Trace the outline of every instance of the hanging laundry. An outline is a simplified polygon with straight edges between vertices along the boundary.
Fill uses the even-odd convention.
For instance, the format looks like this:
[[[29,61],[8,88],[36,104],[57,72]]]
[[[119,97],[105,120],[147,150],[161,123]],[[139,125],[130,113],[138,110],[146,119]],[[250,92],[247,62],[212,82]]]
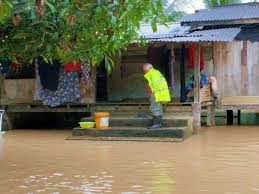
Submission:
[[[196,47],[195,43],[194,43],[190,45],[188,49],[188,62],[189,60],[188,67],[190,69],[194,69],[196,60],[195,61],[196,55]],[[200,71],[202,71],[203,70],[205,65],[204,62],[204,50],[202,46],[200,46]]]
[[[172,46],[170,53],[170,59],[169,63],[170,73],[170,85],[172,90],[176,89],[175,88],[175,84],[174,71],[174,66],[176,61],[175,58],[174,48]]]
[[[184,44],[181,45],[180,64],[180,88],[181,86],[180,91],[180,102],[184,102],[186,101],[185,86],[185,60],[186,48]]]
[[[0,58],[0,69],[1,73],[4,77],[8,75],[10,66],[10,61],[6,58]]]
[[[95,92],[92,92],[95,90],[94,83],[93,83],[96,76],[95,77],[94,71],[91,66],[92,65],[85,64],[83,65],[81,65],[81,70],[80,87],[80,102],[83,103],[94,103],[95,101]]]
[[[56,91],[51,91],[51,90],[38,87],[36,92],[35,94],[35,98],[38,98],[42,100],[44,105],[48,105],[52,107],[55,107],[60,105],[64,103],[72,102],[76,102],[80,97],[80,90],[79,73],[77,72],[65,72],[63,68],[61,68],[58,83],[58,87]],[[36,83],[37,85],[37,81],[36,79]]]
[[[194,69],[195,63],[195,44],[194,43],[190,45],[188,49],[188,68],[190,69]]]
[[[58,60],[54,60],[52,64],[48,63],[47,63],[42,59],[44,58],[39,58],[38,61],[39,67],[38,65],[38,70],[40,79],[43,89],[48,89],[52,91],[56,91],[58,87],[59,76],[61,64],[60,63]]]
[[[91,65],[85,64],[84,66],[82,63],[81,68],[81,80],[88,82],[88,81],[92,79],[90,79],[91,77]]]
[[[202,71],[203,70],[205,66],[204,61],[204,50],[203,46],[200,46],[200,71]]]
[[[78,73],[81,69],[81,64],[79,60],[78,62],[74,63],[73,62],[69,62],[64,65],[64,68],[65,72],[73,72],[78,71]]]

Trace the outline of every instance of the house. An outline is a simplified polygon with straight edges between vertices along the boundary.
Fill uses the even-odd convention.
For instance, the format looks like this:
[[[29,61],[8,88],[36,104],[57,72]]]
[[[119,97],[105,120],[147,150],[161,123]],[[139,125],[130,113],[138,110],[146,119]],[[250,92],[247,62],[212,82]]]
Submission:
[[[172,90],[172,103],[165,105],[165,110],[181,110],[179,115],[183,115],[189,111],[188,115],[193,117],[194,133],[201,127],[201,111],[202,107],[207,108],[208,116],[207,121],[209,125],[215,125],[215,104],[210,97],[204,100],[199,80],[201,75],[200,68],[200,63],[203,57],[204,67],[202,73],[215,76],[218,83],[219,92],[217,108],[224,110],[255,110],[259,109],[259,87],[257,83],[259,78],[259,3],[247,3],[224,6],[218,6],[210,9],[200,10],[183,18],[179,23],[169,23],[167,27],[159,25],[157,33],[152,32],[150,25],[143,23],[139,32],[147,40],[147,44],[144,46],[134,43],[124,52],[122,56],[115,59],[115,67],[109,76],[103,68],[92,70],[91,77],[93,85],[88,91],[86,96],[80,102],[67,104],[54,108],[45,107],[40,103],[34,101],[32,97],[34,89],[34,78],[30,79],[12,80],[3,80],[1,98],[1,106],[8,112],[74,112],[113,111],[120,111],[120,114],[125,111],[147,111],[149,103],[147,99],[146,82],[143,77],[141,68],[143,63],[147,62],[151,62],[163,73],[170,83]],[[194,90],[194,102],[185,102],[185,88],[189,79],[194,74],[195,85]],[[196,44],[195,64],[193,68],[188,68],[188,46]],[[175,56],[174,69],[174,83],[172,86],[172,73],[169,64],[172,49]],[[154,53],[159,55],[160,61],[157,61],[156,56],[153,56]]]
[[[218,102],[218,108],[222,110],[229,110],[230,114],[232,110],[255,110],[259,109],[259,87],[257,83],[259,74],[259,3],[247,3],[245,4],[238,4],[223,6],[219,6],[209,9],[199,10],[192,14],[185,16],[181,21],[181,27],[174,29],[168,33],[161,34],[145,35],[150,45],[155,45],[155,44],[171,46],[176,48],[180,45],[188,47],[189,44],[195,43],[198,52],[201,46],[204,47],[205,63],[205,73],[213,75],[217,78],[219,91]],[[201,99],[199,99],[199,83],[198,81],[200,76],[199,67],[195,67],[195,71],[196,88],[194,104],[194,117],[196,128],[200,127],[200,107]],[[186,78],[185,77],[180,77],[180,81]],[[197,61],[197,66],[200,64]]]

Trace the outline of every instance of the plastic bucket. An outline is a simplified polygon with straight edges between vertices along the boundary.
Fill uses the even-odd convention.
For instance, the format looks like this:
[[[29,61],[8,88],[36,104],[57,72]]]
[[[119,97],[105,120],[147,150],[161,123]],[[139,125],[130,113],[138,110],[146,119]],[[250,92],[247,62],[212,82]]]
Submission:
[[[97,112],[93,115],[95,115],[96,128],[101,129],[105,129],[109,128],[109,113],[107,112]]]

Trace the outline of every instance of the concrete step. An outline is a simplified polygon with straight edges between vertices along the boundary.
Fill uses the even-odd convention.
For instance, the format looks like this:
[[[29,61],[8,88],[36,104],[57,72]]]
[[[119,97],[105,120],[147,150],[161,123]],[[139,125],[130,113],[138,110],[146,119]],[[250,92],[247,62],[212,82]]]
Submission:
[[[72,136],[70,137],[69,137],[65,140],[79,140],[96,141],[122,141],[145,142],[167,142],[165,143],[174,142],[180,142],[184,140],[184,138],[177,138],[163,137],[164,138],[157,137],[100,137],[82,136]]]
[[[175,127],[155,129],[148,129],[144,127],[119,126],[115,126],[117,127],[111,127],[108,129],[94,129],[96,128],[88,129],[74,128],[72,132],[73,136],[77,136],[96,137],[115,137],[132,138],[136,137],[147,138],[180,138],[184,139],[188,137],[192,134],[192,130],[191,130],[187,127]]]
[[[139,110],[139,112],[127,111],[110,112],[110,115],[113,116],[135,116],[139,114],[147,115],[147,116],[151,115],[150,109],[149,111],[144,111],[140,112]],[[187,111],[185,112],[181,111],[177,112],[178,111],[173,112],[170,112],[166,111],[165,113],[164,111],[164,116],[191,116],[193,115],[191,111]]]
[[[111,114],[119,112],[120,113],[131,112],[138,113],[142,113],[144,112],[149,113],[150,111],[150,105],[148,104],[141,105],[141,104],[139,105],[112,105],[114,106],[108,105],[96,105],[94,110],[98,112],[98,111],[103,112],[103,111],[110,112]],[[178,106],[169,105],[165,105],[164,107],[164,111],[167,112],[192,112],[192,108],[190,105]]]
[[[123,126],[142,127],[146,127],[151,125],[152,123],[152,117],[144,115],[142,115],[146,117],[142,118],[138,118],[135,116],[111,116],[109,121],[109,125],[112,127],[119,126]],[[166,127],[185,127],[191,125],[193,118],[189,116],[164,116],[163,119],[163,126]],[[81,119],[82,122],[89,121],[89,119],[85,118]]]
[[[143,118],[125,117],[111,117],[110,120],[110,125],[113,126],[127,126],[142,127],[146,127],[151,125],[152,123],[152,118]],[[163,126],[166,127],[184,127],[188,125],[188,120],[186,119],[180,119],[164,118],[163,121]]]

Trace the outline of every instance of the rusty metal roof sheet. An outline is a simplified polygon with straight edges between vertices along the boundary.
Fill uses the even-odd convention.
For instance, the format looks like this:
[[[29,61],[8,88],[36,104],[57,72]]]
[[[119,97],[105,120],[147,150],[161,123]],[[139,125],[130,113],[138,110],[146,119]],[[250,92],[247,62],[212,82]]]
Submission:
[[[185,16],[181,21],[182,22],[206,22],[234,20],[247,19],[254,19],[259,18],[259,3],[248,3],[244,4],[239,4],[223,6],[218,6],[210,9],[198,10],[196,13]]]
[[[234,40],[236,36],[240,33],[241,29],[239,28],[223,28],[219,29],[205,30],[200,30],[192,32],[185,32],[181,34],[179,33],[174,33],[162,34],[146,36],[146,39],[150,42],[229,42]]]

